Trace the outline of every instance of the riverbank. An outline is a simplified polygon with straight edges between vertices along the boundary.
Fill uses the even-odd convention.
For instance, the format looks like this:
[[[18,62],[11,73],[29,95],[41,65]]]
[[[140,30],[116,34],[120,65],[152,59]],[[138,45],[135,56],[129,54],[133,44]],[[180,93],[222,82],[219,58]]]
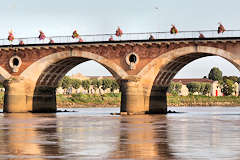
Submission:
[[[81,94],[63,95],[57,95],[57,107],[60,108],[78,108],[97,107],[120,107],[121,99],[121,94],[119,93],[107,93],[102,95],[96,94]]]
[[[188,96],[168,96],[167,101],[168,106],[205,106],[240,106],[240,97],[232,96],[217,97],[209,96],[194,95],[190,95]]]
[[[57,96],[57,103],[59,108],[77,108],[98,107],[120,107],[121,97],[120,93],[115,94],[94,95],[74,95],[70,96],[60,95]],[[167,99],[167,105],[170,106],[174,106],[178,107],[185,106],[240,106],[240,97],[231,96],[221,97],[213,97],[197,95],[191,95],[187,96],[168,96]]]
[[[80,108],[99,107],[103,108],[112,107],[120,107],[121,101],[121,94],[119,93],[108,93],[106,94],[100,95],[94,94],[96,95],[84,94],[60,95],[57,95],[57,107],[60,108]],[[214,97],[195,95],[191,95],[187,96],[168,96],[167,99],[167,105],[170,106],[174,106],[178,107],[185,106],[240,106],[240,97],[231,96],[221,97]],[[4,94],[0,92],[0,108],[2,108],[3,104],[3,100]]]

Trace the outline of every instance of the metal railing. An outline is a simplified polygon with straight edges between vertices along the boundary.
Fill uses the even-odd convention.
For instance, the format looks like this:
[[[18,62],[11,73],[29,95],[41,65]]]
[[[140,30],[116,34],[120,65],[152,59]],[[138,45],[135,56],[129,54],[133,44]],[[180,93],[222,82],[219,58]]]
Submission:
[[[180,31],[176,34],[170,34],[170,32],[155,32],[135,33],[125,33],[120,37],[116,37],[115,34],[106,34],[86,35],[80,35],[80,36],[83,41],[83,43],[86,42],[104,42],[109,41],[108,39],[112,36],[114,40],[114,41],[118,41],[139,40],[148,40],[151,34],[155,39],[174,39],[195,38],[199,38],[200,33],[202,33],[203,34],[205,38],[213,38],[234,37],[240,37],[240,30],[228,30],[223,33],[218,34],[216,30],[201,30],[199,31]],[[55,43],[75,43],[79,42],[79,39],[75,38],[74,40],[71,36],[54,36],[52,37],[47,37],[43,40],[39,40],[39,38],[37,37],[19,38],[15,38],[11,43],[7,38],[5,39],[0,39],[0,44],[1,46],[8,45],[18,45],[21,40],[23,41],[25,45],[38,44],[48,44],[51,38]]]

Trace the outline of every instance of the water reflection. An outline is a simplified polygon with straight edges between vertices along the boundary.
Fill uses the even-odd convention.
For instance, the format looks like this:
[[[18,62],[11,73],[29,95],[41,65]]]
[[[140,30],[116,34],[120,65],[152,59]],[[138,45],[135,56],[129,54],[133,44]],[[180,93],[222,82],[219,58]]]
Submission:
[[[168,136],[172,138],[169,139],[169,146],[174,152],[175,157],[178,159],[190,160],[191,159],[239,159],[240,154],[239,149],[240,139],[239,134],[240,128],[239,123],[240,125],[240,108],[213,108],[197,108],[191,109],[187,108],[188,111],[192,110],[194,111],[190,113],[177,115],[175,114],[167,116],[168,118]]]
[[[37,160],[41,160],[49,158],[54,158],[61,159],[61,154],[59,151],[58,141],[54,138],[52,140],[51,136],[46,136],[49,134],[56,134],[56,114],[46,115],[42,114],[40,115],[28,113],[26,114],[4,114],[1,118],[1,123],[0,130],[1,128],[0,137],[0,158],[9,159],[20,159]]]
[[[156,115],[115,116],[111,116],[109,112],[118,112],[108,108],[100,109],[78,109],[79,112],[50,114],[0,114],[0,159],[23,159],[34,160],[57,159],[69,159],[73,160],[84,159],[150,159],[165,160],[181,159],[185,160],[200,159],[239,159],[240,154],[239,150],[240,144],[240,108],[181,108],[181,111],[189,112],[180,114]]]
[[[128,159],[126,158],[135,159],[159,159],[157,160],[166,159],[172,159],[174,158],[169,148],[168,143],[167,129],[166,120],[166,116],[156,115],[138,115],[134,116],[121,117],[120,129],[121,127],[119,141],[117,150],[110,154],[110,159]]]

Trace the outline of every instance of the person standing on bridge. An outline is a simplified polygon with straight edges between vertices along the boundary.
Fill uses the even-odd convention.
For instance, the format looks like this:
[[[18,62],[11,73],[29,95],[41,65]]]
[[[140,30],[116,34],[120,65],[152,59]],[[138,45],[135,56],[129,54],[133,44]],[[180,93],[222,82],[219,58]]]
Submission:
[[[199,33],[199,38],[202,39],[206,37],[201,33]]]
[[[12,44],[12,41],[14,40],[14,36],[12,32],[13,31],[9,31],[8,39]]]
[[[154,40],[155,39],[153,35],[150,35],[149,40]]]
[[[118,27],[115,34],[117,37],[121,37],[123,33],[124,32],[120,29],[119,25]]]
[[[74,30],[72,36],[73,39],[78,38],[79,38],[79,35],[76,30]]]
[[[108,41],[114,41],[113,37],[111,35],[110,38],[109,37]]]
[[[19,43],[19,45],[24,45],[24,44],[23,40],[20,40]]]
[[[173,34],[177,34],[178,32],[177,27],[176,29],[175,25],[172,24],[172,26],[170,30],[170,33]]]
[[[54,40],[52,39],[50,39],[49,44],[53,44],[54,42]]]
[[[44,40],[46,37],[44,33],[40,30],[39,32],[40,32],[38,39],[39,37],[39,40]]]
[[[222,33],[223,35],[223,32],[227,31],[226,30],[223,25],[219,22],[218,24],[219,24],[218,30],[218,34]]]
[[[82,38],[79,36],[79,42],[84,42]]]

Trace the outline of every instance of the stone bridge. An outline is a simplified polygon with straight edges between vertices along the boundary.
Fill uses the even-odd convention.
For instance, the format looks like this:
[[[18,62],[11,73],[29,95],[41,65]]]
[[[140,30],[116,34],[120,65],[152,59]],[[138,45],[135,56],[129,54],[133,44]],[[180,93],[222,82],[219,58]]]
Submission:
[[[11,45],[4,45],[0,46],[0,81],[4,83],[5,90],[4,101],[4,112],[56,112],[56,88],[59,81],[66,73],[79,64],[89,60],[93,60],[104,66],[115,78],[120,85],[122,95],[121,104],[121,112],[126,112],[130,114],[159,113],[167,113],[167,103],[166,94],[168,86],[175,75],[187,64],[197,59],[208,56],[219,56],[229,61],[240,70],[240,37],[215,37],[202,39],[196,38],[179,38],[167,39],[145,40],[124,40],[114,41],[76,42],[67,43],[41,44]]]

